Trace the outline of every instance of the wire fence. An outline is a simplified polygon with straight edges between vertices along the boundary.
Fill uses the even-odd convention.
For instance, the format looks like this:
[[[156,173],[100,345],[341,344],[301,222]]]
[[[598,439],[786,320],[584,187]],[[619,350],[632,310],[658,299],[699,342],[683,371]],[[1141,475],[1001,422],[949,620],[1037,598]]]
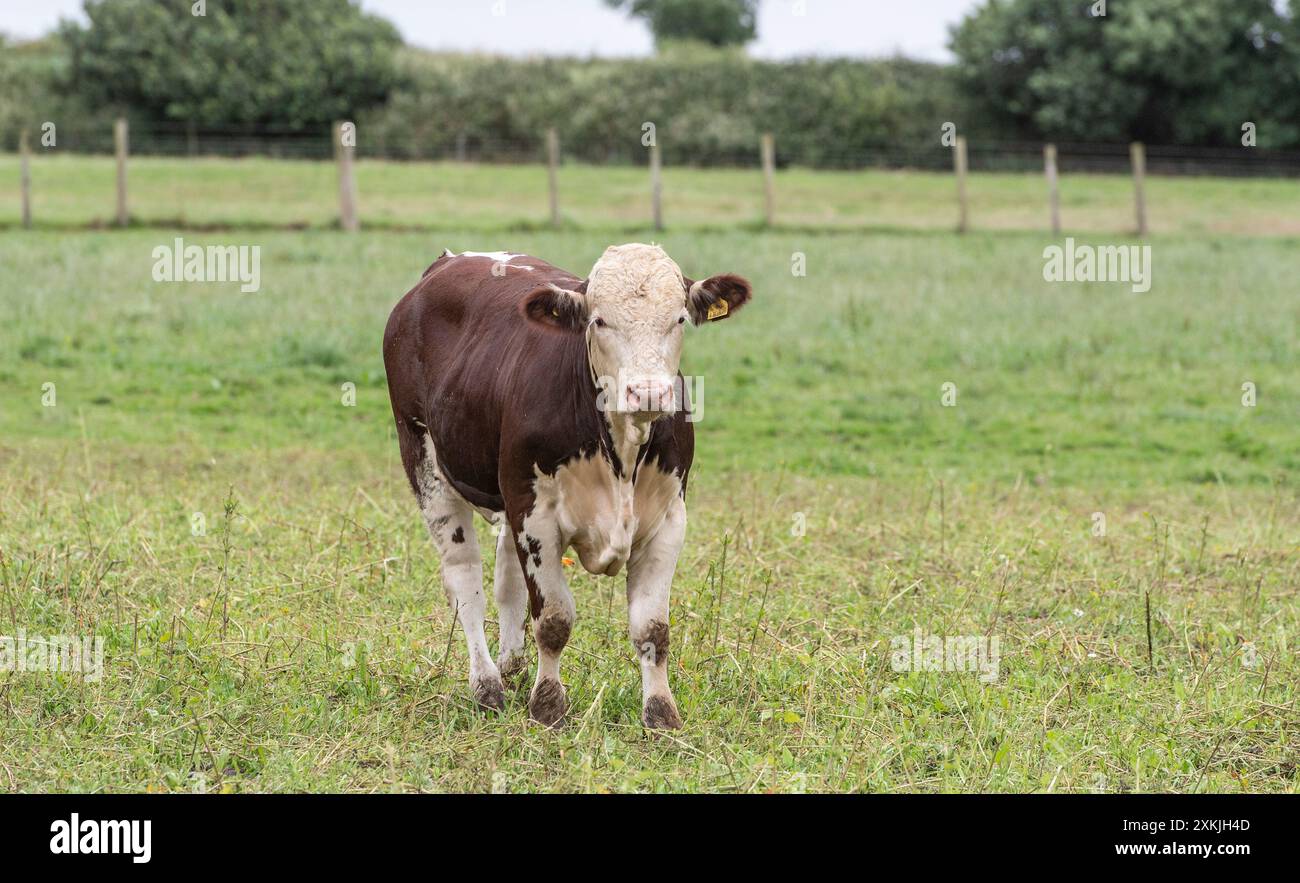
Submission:
[[[647,224],[663,230],[666,202],[673,221],[801,226],[833,229],[856,225],[950,228],[1039,229],[1117,229],[1150,232],[1146,176],[1216,176],[1252,188],[1228,224],[1221,203],[1184,188],[1180,202],[1158,202],[1156,230],[1300,234],[1300,213],[1267,178],[1300,178],[1300,153],[1259,149],[967,140],[864,144],[847,151],[829,151],[793,137],[789,145],[766,134],[747,145],[713,145],[699,155],[689,146],[630,138],[627,148],[594,154],[580,138],[568,146],[555,128],[527,138],[485,139],[467,133],[390,136],[359,131],[350,123],[336,123],[331,133],[265,127],[212,130],[183,125],[130,126],[121,118],[110,125],[58,129],[57,144],[45,143],[40,132],[19,134],[21,226],[33,226],[33,167],[52,171],[44,156],[106,154],[115,158],[115,185],[102,179],[91,194],[38,174],[38,221],[53,225],[75,225],[89,203],[102,207],[82,225],[172,224],[300,227],[334,225],[350,231],[362,227],[361,205],[371,198],[364,220],[368,227],[415,227],[464,222],[536,225]],[[952,190],[939,178],[895,188],[888,180],[835,179],[834,171],[914,170],[953,177]],[[475,177],[473,170],[403,171],[401,161],[500,165],[486,189],[480,172],[476,191],[455,182]],[[694,168],[736,169],[743,174],[684,183],[676,170]],[[128,161],[140,157],[179,159],[132,179]],[[199,164],[202,158],[253,158],[306,162],[216,166]],[[629,198],[636,168],[649,173],[641,198]],[[355,163],[392,160],[371,166],[359,184]],[[618,193],[619,207],[600,202],[600,192]],[[1096,175],[1084,188],[1063,178]]]
[[[131,154],[172,157],[259,157],[316,160],[331,160],[335,155],[331,132],[269,127],[198,128],[181,124],[131,124]],[[358,159],[507,163],[546,162],[545,132],[534,137],[488,138],[470,132],[430,135],[364,131],[356,141]],[[1205,147],[1146,145],[1148,172],[1157,175],[1240,177],[1300,177],[1300,152],[1251,147]],[[931,144],[864,143],[850,150],[830,150],[795,139],[776,139],[775,162],[777,168],[886,169],[948,170],[952,167],[951,149],[936,138]],[[1035,172],[1042,169],[1042,142],[978,140],[969,142],[970,171],[997,172]],[[1056,142],[1062,174],[1129,174],[1130,150],[1127,144]],[[663,161],[673,166],[758,168],[761,158],[756,144],[714,145],[705,151],[664,143]],[[60,151],[107,155],[115,152],[111,126],[82,129],[60,127],[57,141]],[[637,136],[631,138],[625,149],[589,150],[561,144],[561,158],[601,165],[642,165],[646,154]]]

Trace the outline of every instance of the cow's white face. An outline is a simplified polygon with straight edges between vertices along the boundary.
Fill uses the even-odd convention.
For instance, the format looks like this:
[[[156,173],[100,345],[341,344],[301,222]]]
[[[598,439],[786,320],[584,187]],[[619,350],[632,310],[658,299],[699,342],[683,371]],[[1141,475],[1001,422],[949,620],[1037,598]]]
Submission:
[[[545,285],[530,296],[525,309],[532,319],[585,334],[592,377],[601,390],[601,405],[605,410],[626,414],[639,423],[648,423],[657,417],[678,410],[682,392],[675,382],[679,367],[685,326],[727,317],[746,303],[751,293],[747,281],[727,273],[697,282],[684,278],[676,263],[658,246],[635,243],[609,247],[593,267],[582,293]]]
[[[607,409],[633,414],[646,419],[673,412],[679,405],[674,384],[680,362],[684,327],[690,316],[686,308],[686,285],[678,266],[657,246],[632,244],[608,248],[592,269],[586,290],[588,348],[590,362],[603,393]]]

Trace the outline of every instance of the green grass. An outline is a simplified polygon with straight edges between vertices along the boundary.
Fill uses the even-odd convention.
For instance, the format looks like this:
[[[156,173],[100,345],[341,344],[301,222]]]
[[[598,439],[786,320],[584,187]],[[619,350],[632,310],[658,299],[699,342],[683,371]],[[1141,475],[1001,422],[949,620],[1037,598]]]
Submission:
[[[134,222],[151,225],[325,227],[336,224],[338,211],[337,171],[331,162],[249,159],[135,157],[129,163],[129,210]],[[549,218],[546,171],[541,165],[484,165],[464,163],[411,163],[365,160],[356,165],[362,224],[378,228],[498,229],[541,226]],[[794,168],[776,174],[777,223],[788,228],[952,230],[957,224],[956,189],[952,174],[892,171],[831,172]],[[1150,230],[1158,234],[1300,236],[1300,181],[1289,179],[1223,179],[1154,176],[1146,181]],[[110,224],[115,216],[115,167],[113,158],[37,153],[31,167],[35,223],[52,228]],[[666,224],[679,229],[722,228],[759,224],[763,214],[762,178],[757,170],[668,168],[664,170],[663,201]],[[562,217],[569,226],[608,231],[644,227],[651,218],[649,178],[644,168],[566,164],[559,171]],[[1042,231],[1048,224],[1046,186],[1040,174],[972,173],[969,185],[971,223],[976,229]],[[1133,183],[1123,175],[1066,175],[1061,181],[1062,221],[1067,233],[1124,233],[1134,229]],[[0,226],[15,226],[20,219],[18,159],[0,154]]]
[[[660,239],[689,275],[736,270],[753,280],[756,301],[734,320],[690,332],[683,368],[705,384],[687,542],[674,587],[672,682],[687,728],[655,737],[639,728],[640,685],[623,611],[622,582],[570,571],[580,618],[561,667],[571,702],[569,726],[555,734],[526,724],[526,686],[510,694],[504,716],[481,716],[468,696],[463,642],[443,601],[434,554],[398,465],[378,345],[388,310],[441,248],[526,250],[582,273],[613,238],[605,232],[478,232],[449,225],[439,233],[185,232],[186,242],[261,245],[263,289],[153,283],[151,249],[176,235],[172,230],[0,234],[0,587],[0,634],[99,634],[107,644],[105,677],[0,672],[0,790],[160,790],[1297,791],[1297,734],[1300,409],[1294,238],[1156,236],[1152,291],[1042,281],[1044,235],[670,231]],[[998,682],[984,686],[973,673],[892,671],[889,642],[918,628],[937,635],[997,635],[1002,652]],[[234,207],[244,219],[285,211],[272,191]],[[526,202],[457,212],[500,225]],[[1242,407],[1242,382],[1258,385],[1258,406]],[[791,253],[807,255],[807,277],[791,276]],[[339,402],[345,382],[357,384],[356,408]],[[955,407],[940,404],[944,382],[959,388]],[[57,405],[42,406],[43,384],[55,383]]]
[[[754,281],[758,298],[742,318],[694,332],[682,368],[704,378],[702,435],[710,469],[788,469],[798,474],[874,476],[903,482],[948,469],[1009,483],[1022,480],[1079,486],[1199,483],[1265,486],[1299,469],[1300,365],[1294,357],[1300,304],[1292,294],[1300,249],[1295,241],[1158,240],[1153,246],[1153,289],[1141,295],[1122,284],[1062,284],[1042,281],[1044,236],[869,235],[667,234],[661,240],[690,275],[736,269]],[[151,249],[174,241],[172,231],[134,231],[107,235],[11,234],[0,241],[0,256],[10,271],[5,300],[2,437],[78,439],[83,419],[96,438],[142,444],[192,443],[203,450],[297,444],[385,449],[389,415],[379,343],[387,313],[440,250],[510,247],[585,273],[608,239],[577,233],[476,233],[340,235],[328,232],[185,235],[186,243],[251,243],[262,246],[261,293],[241,294],[236,286],[153,283]],[[337,408],[345,381],[359,389],[357,409]],[[56,383],[58,407],[41,408],[42,384]],[[1242,383],[1257,385],[1259,406],[1242,407]],[[790,274],[794,252],[806,255],[807,276]],[[956,407],[940,404],[945,382],[957,387]]]

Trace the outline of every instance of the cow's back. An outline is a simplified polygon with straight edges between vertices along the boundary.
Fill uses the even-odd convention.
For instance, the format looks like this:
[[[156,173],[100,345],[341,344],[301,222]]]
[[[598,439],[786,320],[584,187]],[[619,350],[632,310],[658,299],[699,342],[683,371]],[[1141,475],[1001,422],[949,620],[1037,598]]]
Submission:
[[[582,336],[550,328],[528,320],[522,306],[530,293],[548,283],[570,289],[581,283],[575,276],[535,257],[519,255],[504,261],[485,256],[447,254],[437,260],[394,308],[385,331],[384,358],[398,433],[410,433],[422,453],[427,431],[439,464],[458,491],[477,507],[500,511],[503,507],[499,476],[503,433],[509,432],[537,463],[562,455],[576,436],[596,428],[597,423],[575,400],[590,382],[578,370],[586,370]]]

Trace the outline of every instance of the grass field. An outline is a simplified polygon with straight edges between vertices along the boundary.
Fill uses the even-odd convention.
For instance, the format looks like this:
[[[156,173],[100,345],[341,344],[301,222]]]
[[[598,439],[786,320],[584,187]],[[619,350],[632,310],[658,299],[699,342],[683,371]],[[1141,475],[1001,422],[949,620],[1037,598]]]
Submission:
[[[658,237],[689,275],[734,270],[752,279],[756,301],[733,321],[691,331],[682,368],[706,386],[690,499],[691,525],[674,587],[672,680],[686,729],[652,737],[639,727],[640,690],[620,582],[570,571],[580,617],[562,666],[571,704],[568,727],[551,733],[526,724],[526,686],[508,696],[504,716],[482,716],[469,699],[463,642],[443,601],[436,560],[398,464],[378,345],[390,307],[442,248],[528,250],[582,273],[612,240],[650,238],[646,231],[524,229],[544,177],[513,194],[514,169],[451,175],[425,200],[412,167],[394,166],[386,205],[364,167],[363,198],[379,218],[426,221],[437,231],[342,234],[329,230],[332,169],[231,163],[203,182],[140,164],[141,214],[176,218],[167,188],[186,193],[186,222],[309,223],[307,230],[0,232],[0,634],[96,634],[106,641],[104,677],[0,671],[0,790],[1298,791],[1297,640],[1300,625],[1299,240],[1258,228],[1294,191],[1256,201],[1235,182],[1152,182],[1231,229],[1231,240],[1165,214],[1175,229],[1152,238],[1154,286],[1142,295],[1121,284],[1053,284],[1042,281],[1044,235],[1003,231],[960,236],[914,230],[950,209],[927,198],[952,183],[919,175],[859,177],[897,186],[890,231],[723,230],[757,212],[757,193],[728,220],[707,194],[730,173],[676,173],[702,224]],[[189,243],[261,245],[262,291],[245,295],[236,284],[155,284],[151,251],[177,234]],[[963,672],[894,672],[890,640],[918,629],[937,635],[998,636],[1002,654],[995,684]],[[63,202],[46,197],[51,225],[108,216],[109,168],[67,161]],[[627,189],[587,194],[594,223],[632,224],[641,175],[627,172]],[[1115,203],[1113,230],[1126,222],[1125,184],[1088,179],[1090,196]],[[1038,192],[1039,179],[1010,177],[991,204]],[[807,173],[806,188],[855,206],[837,182]],[[806,255],[807,276],[791,275],[792,253]],[[1256,384],[1257,405],[1243,407],[1242,383]],[[341,404],[343,383],[356,384],[356,407]],[[942,384],[956,384],[956,405],[941,403]]]

